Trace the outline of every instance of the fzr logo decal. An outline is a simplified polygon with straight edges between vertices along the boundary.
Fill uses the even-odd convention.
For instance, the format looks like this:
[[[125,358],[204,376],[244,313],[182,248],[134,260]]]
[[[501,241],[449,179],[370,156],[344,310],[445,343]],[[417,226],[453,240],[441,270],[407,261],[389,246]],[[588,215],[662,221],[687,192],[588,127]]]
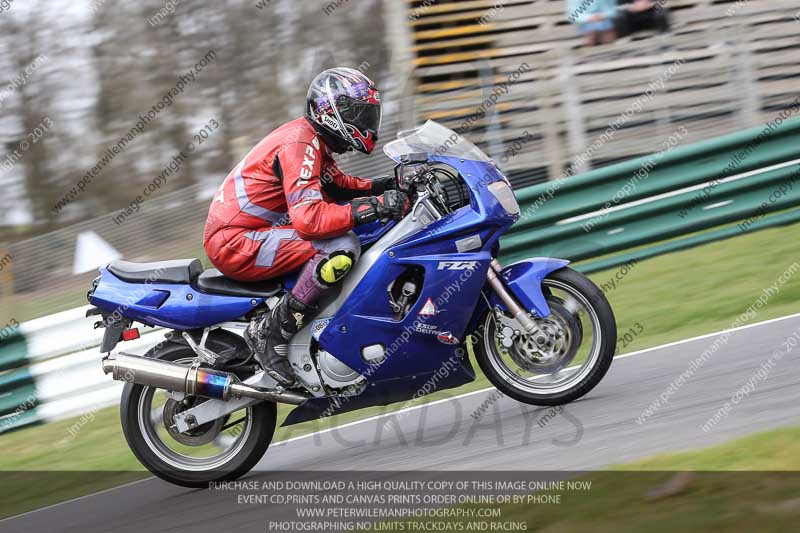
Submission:
[[[449,270],[456,271],[469,270],[473,270],[477,268],[479,263],[476,261],[442,261],[438,263],[438,270]]]

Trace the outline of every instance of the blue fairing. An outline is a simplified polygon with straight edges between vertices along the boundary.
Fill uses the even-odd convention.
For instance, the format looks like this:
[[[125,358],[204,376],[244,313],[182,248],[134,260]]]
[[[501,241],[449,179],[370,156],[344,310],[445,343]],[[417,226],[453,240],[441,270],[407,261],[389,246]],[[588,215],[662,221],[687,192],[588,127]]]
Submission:
[[[281,426],[287,426],[327,416],[332,411],[339,414],[372,406],[381,405],[386,405],[410,399],[422,391],[427,394],[437,391],[458,387],[475,380],[475,375],[468,358],[460,362],[455,362],[445,367],[441,367],[434,372],[422,373],[395,379],[383,380],[380,384],[369,387],[358,396],[350,397],[347,402],[326,397],[313,398],[289,413]]]
[[[546,317],[551,313],[542,290],[542,281],[551,273],[568,265],[570,261],[558,259],[543,257],[523,260],[504,268],[500,276],[506,285],[525,308],[540,317]],[[481,297],[470,321],[469,331],[473,331],[479,327],[479,321],[489,307],[485,300]],[[486,295],[491,306],[506,310],[506,306],[493,291],[486,291]]]
[[[367,246],[377,241],[387,233],[392,228],[397,224],[393,221],[384,224],[384,223],[380,221],[374,222],[358,226],[356,226],[353,230],[359,237],[362,247]]]
[[[462,339],[483,285],[491,257],[490,252],[483,252],[447,255],[415,255],[413,247],[398,247],[393,258],[386,255],[373,267],[320,336],[320,345],[354,370],[366,375],[373,381],[436,371],[449,359],[457,360],[458,346],[444,343],[438,336],[449,335],[456,339]],[[425,277],[421,293],[415,304],[403,320],[395,321],[385,292],[378,297],[377,287],[385,288],[408,267],[413,265],[423,268]],[[364,347],[381,343],[389,355],[381,365],[372,366],[362,358],[361,352]],[[473,268],[468,270],[439,270],[440,263],[451,260],[473,264]]]
[[[125,317],[148,325],[161,326],[177,330],[186,330],[206,327],[241,317],[263,302],[261,298],[249,298],[230,296],[204,294],[185,284],[153,283],[139,284],[122,281],[106,269],[102,267],[100,281],[90,299],[90,303],[110,313],[117,311]]]
[[[525,309],[533,312],[540,317],[547,317],[551,312],[544,297],[541,286],[544,279],[551,273],[568,265],[569,261],[551,258],[532,258],[515,263],[503,269],[500,276],[507,288],[514,294]],[[499,298],[493,294],[492,300],[499,302]]]
[[[281,278],[281,282],[285,290],[290,291],[293,289],[297,282],[299,275],[300,271],[296,271]]]

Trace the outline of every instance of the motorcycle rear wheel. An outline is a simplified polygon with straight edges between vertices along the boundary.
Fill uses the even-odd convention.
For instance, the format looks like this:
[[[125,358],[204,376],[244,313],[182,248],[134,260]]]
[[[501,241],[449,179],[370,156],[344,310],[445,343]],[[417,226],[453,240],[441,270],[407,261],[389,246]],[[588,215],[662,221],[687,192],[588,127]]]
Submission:
[[[198,428],[197,434],[175,436],[165,427],[164,418],[181,408],[168,398],[162,402],[156,395],[165,395],[164,391],[146,386],[128,383],[123,389],[120,411],[123,432],[131,450],[140,462],[153,474],[173,484],[194,488],[205,488],[210,482],[234,480],[249,472],[263,456],[272,441],[277,421],[277,405],[269,402],[258,403],[218,421],[211,422]],[[148,352],[147,356],[168,361],[189,363],[196,355],[187,345],[173,342],[165,342]],[[200,458],[188,454],[193,451],[217,448],[217,440],[230,442],[230,450],[219,454]],[[208,347],[218,353],[230,350],[231,346],[221,339],[209,338]],[[228,432],[220,431],[227,423],[232,425]]]
[[[542,318],[532,317],[541,328],[546,327],[549,332],[560,333],[550,352],[543,356],[525,334],[515,331],[512,345],[507,347],[502,344],[500,330],[509,326],[499,322],[492,309],[487,311],[482,320],[480,329],[472,335],[478,364],[491,383],[504,394],[520,402],[541,406],[563,405],[582,397],[598,385],[608,370],[615,355],[617,330],[613,312],[603,292],[590,280],[580,273],[565,267],[548,275],[543,282],[543,291],[551,309],[551,316]],[[569,342],[581,344],[573,347]]]

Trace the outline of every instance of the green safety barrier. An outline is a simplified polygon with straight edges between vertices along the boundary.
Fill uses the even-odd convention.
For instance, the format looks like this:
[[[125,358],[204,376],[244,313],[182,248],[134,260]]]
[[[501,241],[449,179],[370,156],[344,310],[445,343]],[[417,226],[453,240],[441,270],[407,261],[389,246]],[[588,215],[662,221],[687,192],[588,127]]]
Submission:
[[[11,335],[0,340],[0,371],[3,371],[27,365],[27,343],[24,335],[18,326]]]
[[[600,258],[604,260],[578,266],[583,271],[593,271],[656,255],[777,225],[795,222],[800,218],[800,209],[777,216],[773,214],[800,206],[800,155],[800,118],[771,127],[765,126],[628,161],[564,179],[525,188],[517,193],[522,215],[501,242],[503,259],[511,261],[534,255],[560,257],[575,261]],[[742,224],[720,231],[715,229],[735,222]],[[706,232],[689,238],[675,239],[698,232]],[[621,253],[635,248],[635,252]]]
[[[34,383],[34,378],[27,367],[11,371],[0,374],[0,402],[12,390]]]
[[[35,380],[28,367],[28,348],[26,338],[20,327],[16,327],[9,335],[8,331],[0,339],[0,434],[19,428],[40,422],[40,417],[36,411],[39,400]]]
[[[634,191],[625,196],[625,202],[638,200],[685,187],[761,169],[798,158],[800,151],[797,136],[800,132],[800,119],[794,119],[776,127],[761,140],[758,139],[768,127],[763,126],[660,153],[634,159],[588,172],[555,182],[559,184],[552,199],[548,199],[554,182],[547,182],[518,191],[517,196],[522,208],[522,218],[511,230],[517,232],[602,208],[630,180],[643,169],[651,167],[647,179],[639,180]],[[737,160],[739,154],[750,154]]]
[[[5,392],[0,395],[0,415],[7,415],[16,411],[28,410],[39,404],[37,388],[33,380],[29,382],[25,383],[20,383],[15,387],[9,391]]]
[[[25,409],[20,408],[19,410],[4,416],[0,418],[0,435],[6,432],[21,428],[44,423],[44,421],[35,408]]]

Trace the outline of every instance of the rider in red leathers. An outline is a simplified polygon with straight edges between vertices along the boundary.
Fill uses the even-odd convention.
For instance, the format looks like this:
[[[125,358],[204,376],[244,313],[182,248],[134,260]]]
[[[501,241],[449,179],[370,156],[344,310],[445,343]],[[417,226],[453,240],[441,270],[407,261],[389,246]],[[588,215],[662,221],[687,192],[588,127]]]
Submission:
[[[293,385],[295,378],[288,361],[288,342],[316,308],[316,302],[323,291],[343,279],[361,255],[359,239],[351,230],[354,226],[385,218],[402,218],[408,209],[407,196],[397,189],[393,176],[371,180],[350,176],[338,168],[332,154],[356,149],[366,154],[372,153],[378,138],[381,119],[380,94],[372,81],[360,71],[337,67],[315,77],[308,94],[307,115],[283,125],[263,139],[236,167],[220,186],[211,205],[204,236],[205,249],[212,263],[226,276],[242,281],[257,281],[282,276],[303,267],[296,285],[271,312],[253,320],[244,335],[260,364],[283,386]]]

